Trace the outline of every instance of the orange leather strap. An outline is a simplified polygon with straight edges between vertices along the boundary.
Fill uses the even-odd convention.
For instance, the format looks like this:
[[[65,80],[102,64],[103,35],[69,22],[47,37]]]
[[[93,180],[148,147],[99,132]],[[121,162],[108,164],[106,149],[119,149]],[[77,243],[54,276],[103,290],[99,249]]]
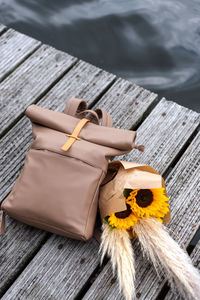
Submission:
[[[81,119],[74,129],[72,133],[73,134],[66,134],[69,138],[66,142],[61,148],[63,151],[67,151],[72,145],[76,140],[80,140],[80,138],[78,136],[81,130],[86,123],[90,121],[89,119],[84,118],[82,119]]]

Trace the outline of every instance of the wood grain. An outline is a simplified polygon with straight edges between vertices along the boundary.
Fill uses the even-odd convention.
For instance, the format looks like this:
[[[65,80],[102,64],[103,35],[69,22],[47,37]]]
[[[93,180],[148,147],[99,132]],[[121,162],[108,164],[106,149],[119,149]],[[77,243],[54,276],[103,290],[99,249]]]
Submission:
[[[4,34],[0,36],[0,53],[1,57],[0,62],[0,81],[11,72],[22,62],[42,44],[38,41],[23,34],[17,32],[11,29],[8,29]],[[4,30],[6,28],[2,26],[0,28],[0,32]]]
[[[93,249],[92,254],[87,254],[89,250],[85,251],[85,256],[90,255],[91,263],[89,270],[87,269],[86,276],[84,269],[80,268],[80,264],[74,261],[73,266],[73,278],[80,276],[84,276],[84,281],[82,281],[78,289],[76,286],[72,287],[73,293],[69,287],[71,283],[71,272],[68,272],[68,276],[60,270],[58,262],[50,262],[51,258],[49,253],[50,249],[55,253],[55,256],[59,256],[61,265],[65,260],[65,250],[62,250],[64,254],[60,256],[60,251],[57,247],[56,239],[54,240],[55,246],[52,246],[51,242],[53,237],[45,243],[45,251],[43,247],[37,254],[35,258],[18,278],[5,295],[6,299],[13,299],[16,295],[20,295],[20,299],[25,299],[24,294],[26,290],[26,299],[30,299],[34,289],[34,295],[35,299],[44,299],[49,292],[46,284],[48,281],[50,286],[60,283],[55,283],[54,279],[60,276],[66,277],[66,284],[59,293],[59,299],[73,299],[79,292],[83,284],[87,281],[87,277],[94,271],[99,261],[97,244]],[[86,295],[86,299],[102,299],[106,294],[106,299],[119,299],[119,293],[115,282],[113,284],[112,273],[109,263],[98,277]],[[174,109],[173,109],[167,122],[161,122],[160,127],[160,135],[165,132],[165,137],[170,143],[171,135],[171,129],[175,123],[173,115],[177,113],[173,103],[163,100],[161,104],[158,104],[143,124],[139,127],[140,134],[147,130],[146,127],[148,127],[153,137],[155,133],[153,130],[157,131],[157,126],[151,127],[152,120],[153,116],[162,111],[167,107],[169,111],[172,104]],[[179,121],[181,121],[181,117],[185,120],[186,115],[190,115],[193,123],[193,127],[189,121],[186,126],[187,130],[190,134],[194,131],[197,126],[198,114],[195,113],[183,108]],[[138,264],[137,271],[142,274],[142,278],[145,278],[145,275],[148,270],[154,271],[149,263],[149,270],[146,261],[142,259],[139,247],[135,246],[138,259],[137,260]],[[163,170],[166,170],[170,163],[170,159],[165,159],[162,166],[159,163],[159,167]],[[185,136],[185,141],[183,136],[178,142],[179,152],[189,136]],[[53,298],[57,299],[57,290],[52,289],[50,296]],[[177,146],[176,142],[171,143],[172,153],[177,151]],[[161,138],[155,147],[159,148],[163,142]],[[74,249],[77,257],[79,258],[79,252]],[[38,273],[42,274],[40,278],[36,277]],[[28,278],[25,284],[24,282],[24,278]],[[152,151],[152,148],[148,149],[145,151]],[[110,286],[106,278],[109,278]],[[132,154],[131,154],[126,157],[130,158]],[[52,271],[48,273],[50,267]],[[156,276],[156,285],[158,280]],[[36,289],[39,284],[40,288]],[[149,122],[149,126],[145,123]],[[30,283],[34,281],[34,285]]]
[[[200,150],[199,143],[200,133],[199,133],[183,155],[175,167],[169,175],[166,181],[168,193],[171,199],[170,204],[172,217],[168,227],[173,238],[183,246],[187,246],[192,237],[196,231],[199,225],[200,208],[198,202],[195,200],[199,198],[199,191],[200,185],[199,181],[200,163]],[[140,247],[137,241],[133,242],[136,259],[136,283],[137,299],[157,299],[160,291],[166,281],[161,277],[159,279],[151,264],[144,259],[141,253]],[[96,299],[102,299],[106,294],[108,299],[124,299],[119,293],[118,285],[116,281],[112,279],[111,263],[108,263],[105,268],[97,278],[85,296],[84,300],[93,298],[95,294]],[[165,166],[161,166],[159,170],[159,159],[157,170],[163,172],[166,167],[166,162],[164,162]],[[170,143],[170,131],[171,123],[168,128],[169,135],[165,136]],[[142,124],[140,130],[144,129],[145,131],[146,126]],[[173,116],[172,114],[170,119],[173,120]],[[160,133],[162,133],[161,125],[160,128]],[[144,123],[149,120],[147,118]],[[175,144],[173,148],[177,148]]]
[[[55,49],[49,46],[43,45],[32,55],[5,79],[0,85],[0,113],[1,111],[0,120],[1,126],[0,131],[0,135],[24,112],[28,105],[37,101],[42,95],[48,91],[53,84],[74,64],[77,59],[69,55]]]

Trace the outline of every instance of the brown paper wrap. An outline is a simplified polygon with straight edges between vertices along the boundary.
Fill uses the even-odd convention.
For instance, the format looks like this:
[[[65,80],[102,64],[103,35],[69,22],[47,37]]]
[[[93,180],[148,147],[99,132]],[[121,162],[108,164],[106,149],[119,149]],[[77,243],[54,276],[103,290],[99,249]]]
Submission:
[[[164,180],[161,175],[150,166],[127,161],[121,161],[120,160],[109,163],[107,175],[100,189],[100,194],[99,205],[101,217],[103,219],[110,214],[126,210],[126,205],[124,200],[123,191],[125,189],[145,189],[160,188],[165,187]],[[170,212],[165,216],[163,221],[166,223],[170,221]]]

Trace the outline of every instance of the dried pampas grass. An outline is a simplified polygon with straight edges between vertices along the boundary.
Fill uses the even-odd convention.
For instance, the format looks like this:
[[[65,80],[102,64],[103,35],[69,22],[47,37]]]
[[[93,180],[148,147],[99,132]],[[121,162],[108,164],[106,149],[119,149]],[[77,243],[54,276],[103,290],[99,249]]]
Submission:
[[[126,300],[130,300],[135,298],[135,288],[134,284],[135,276],[134,257],[132,245],[127,231],[122,229],[116,229],[110,230],[109,224],[103,223],[103,232],[101,238],[100,252],[101,254],[101,263],[106,253],[111,259],[112,266],[113,272],[117,272],[119,283],[120,289],[123,293],[126,299]]]
[[[163,224],[156,219],[150,218],[143,218],[145,219],[140,219],[133,229],[135,233],[136,233],[143,250],[152,261],[155,268],[164,267],[169,280],[174,288],[174,281],[179,289],[179,290],[186,299],[200,299],[200,276],[197,269],[193,266],[191,261],[189,257],[185,251],[171,238]]]

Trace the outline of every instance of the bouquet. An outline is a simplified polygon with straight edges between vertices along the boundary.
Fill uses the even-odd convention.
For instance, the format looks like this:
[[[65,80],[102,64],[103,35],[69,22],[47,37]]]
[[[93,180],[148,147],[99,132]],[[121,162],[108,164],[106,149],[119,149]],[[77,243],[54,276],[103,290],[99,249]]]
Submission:
[[[135,276],[134,257],[133,248],[131,242],[131,238],[137,238],[141,246],[142,250],[152,262],[156,270],[160,269],[164,270],[170,283],[172,284],[176,283],[181,293],[189,299],[199,299],[200,291],[200,277],[198,271],[194,268],[190,259],[186,252],[171,238],[166,228],[163,224],[170,221],[170,208],[164,180],[152,167],[131,162],[119,161],[110,162],[107,175],[100,191],[100,199],[99,204],[103,231],[101,237],[100,254],[101,252],[101,262],[106,254],[111,258],[113,272],[117,272],[118,279],[120,288],[123,292],[126,300],[135,299],[135,289],[134,284]]]

